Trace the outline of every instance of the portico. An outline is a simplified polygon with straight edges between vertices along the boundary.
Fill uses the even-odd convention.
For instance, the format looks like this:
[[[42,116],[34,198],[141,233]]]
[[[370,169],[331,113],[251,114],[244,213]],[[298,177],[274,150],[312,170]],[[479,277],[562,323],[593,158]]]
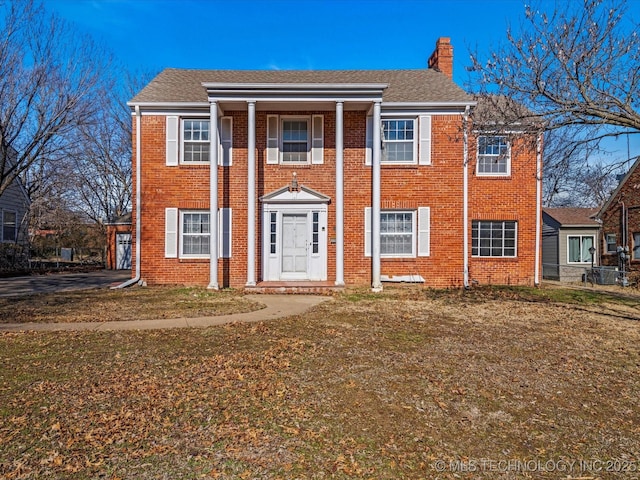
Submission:
[[[246,287],[254,287],[258,281],[326,281],[328,269],[328,230],[336,232],[330,243],[335,246],[335,286],[344,286],[344,111],[365,111],[374,125],[380,125],[382,94],[388,84],[330,84],[204,83],[210,106],[210,139],[211,165],[218,165],[218,151],[221,141],[217,126],[226,111],[247,111],[247,164]],[[335,177],[335,191],[333,196],[302,186],[292,188],[292,184],[266,194],[257,201],[258,181],[258,150],[265,147],[264,164],[287,166],[294,174],[296,166],[325,164],[325,142],[333,133],[335,140],[335,166],[331,174]],[[371,208],[373,221],[371,231],[371,285],[374,290],[381,290],[380,271],[380,171],[381,145],[379,129],[373,129],[371,152],[372,184]],[[218,185],[216,169],[212,167],[210,175],[211,258],[209,288],[218,289],[218,204]],[[257,128],[266,128],[266,146],[256,145]],[[334,132],[326,132],[328,111],[335,114]],[[332,225],[328,212],[330,203],[335,209]],[[258,112],[266,120],[266,125],[257,125]],[[258,253],[262,259],[259,279],[256,258]]]

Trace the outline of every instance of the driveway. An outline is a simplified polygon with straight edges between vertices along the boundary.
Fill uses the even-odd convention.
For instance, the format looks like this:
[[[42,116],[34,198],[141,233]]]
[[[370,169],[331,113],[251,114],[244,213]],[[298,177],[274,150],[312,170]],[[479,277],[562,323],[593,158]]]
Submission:
[[[100,288],[107,288],[113,285],[119,284],[131,278],[131,272],[124,270],[100,270],[84,273],[63,273],[6,278],[0,279],[0,297],[6,297],[27,295],[32,294]]]

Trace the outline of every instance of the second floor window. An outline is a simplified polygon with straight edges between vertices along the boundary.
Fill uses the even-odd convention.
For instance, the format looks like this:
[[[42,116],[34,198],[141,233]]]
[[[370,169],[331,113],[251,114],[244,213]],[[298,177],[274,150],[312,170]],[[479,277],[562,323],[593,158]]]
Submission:
[[[477,170],[478,175],[488,175],[505,176],[510,174],[510,146],[505,136],[479,136],[478,141]]]
[[[309,127],[307,119],[294,119],[288,120],[286,119],[282,121],[282,163],[307,163],[308,159],[309,143]]]
[[[188,163],[201,162],[209,162],[210,141],[209,132],[209,120],[193,120],[185,119],[183,122],[183,161]]]
[[[386,119],[382,121],[382,140],[383,144],[381,161],[391,163],[413,163],[415,160],[414,136],[415,123],[415,119]]]

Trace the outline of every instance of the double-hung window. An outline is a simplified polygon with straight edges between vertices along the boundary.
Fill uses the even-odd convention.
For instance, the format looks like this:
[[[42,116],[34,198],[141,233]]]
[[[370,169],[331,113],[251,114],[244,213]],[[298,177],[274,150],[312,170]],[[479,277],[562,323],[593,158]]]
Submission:
[[[183,156],[182,161],[188,163],[208,162],[210,158],[210,143],[209,120],[184,119],[182,123]]]
[[[633,254],[632,259],[635,260],[640,260],[640,232],[634,232],[633,235],[634,244],[633,245]]]
[[[414,211],[388,211],[386,212],[381,212],[380,227],[380,240],[381,256],[388,256],[392,257],[407,256],[411,257],[415,256],[415,247],[416,223]]]
[[[181,212],[181,242],[182,250],[181,255],[185,257],[205,257],[209,256],[210,248],[210,217],[209,213],[199,212]]]
[[[416,160],[415,156],[416,152],[415,143],[415,119],[384,119],[382,122],[382,156],[381,161],[388,163],[414,163]]]
[[[570,235],[568,238],[568,263],[590,263],[592,258],[589,250],[594,247],[595,239],[593,235]]]
[[[309,141],[309,123],[308,119],[282,119],[282,163],[308,163]]]
[[[382,258],[400,258],[430,256],[430,208],[425,206],[412,210],[381,210],[380,215],[380,254]],[[372,209],[368,206],[365,210],[365,256],[372,256]]]
[[[517,222],[513,221],[480,221],[474,220],[472,223],[472,256],[477,257],[516,257],[517,232]]]
[[[16,212],[12,211],[2,211],[2,242],[15,242],[17,238],[17,222],[16,220],[17,216]]]
[[[607,253],[616,253],[617,251],[617,235],[615,234],[606,234],[606,249]]]
[[[489,175],[504,176],[510,175],[510,146],[506,136],[481,136],[478,138],[477,161],[477,175]]]

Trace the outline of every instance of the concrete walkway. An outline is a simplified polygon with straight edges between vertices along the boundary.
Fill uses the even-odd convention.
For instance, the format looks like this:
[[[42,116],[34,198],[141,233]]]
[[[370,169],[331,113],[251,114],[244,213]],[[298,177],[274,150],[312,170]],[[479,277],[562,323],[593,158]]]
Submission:
[[[120,321],[109,322],[43,323],[0,324],[0,332],[33,331],[83,331],[146,330],[180,328],[205,327],[226,324],[236,322],[255,322],[266,321],[301,314],[314,306],[331,299],[332,297],[308,295],[266,295],[247,295],[245,298],[264,304],[265,308],[251,312],[207,317]]]

